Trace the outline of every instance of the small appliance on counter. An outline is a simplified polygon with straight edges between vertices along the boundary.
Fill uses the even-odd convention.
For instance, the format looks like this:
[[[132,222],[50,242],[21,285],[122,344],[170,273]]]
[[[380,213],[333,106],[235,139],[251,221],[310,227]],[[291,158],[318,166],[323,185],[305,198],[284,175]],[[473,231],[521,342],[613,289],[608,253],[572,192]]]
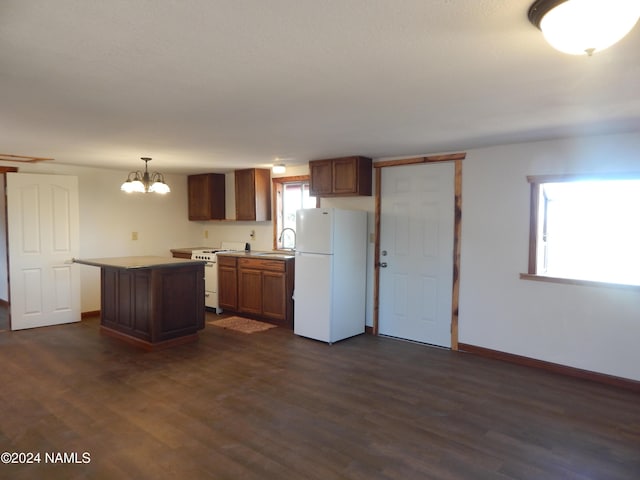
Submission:
[[[294,334],[330,343],[363,333],[365,329],[367,225],[367,212],[329,208],[298,209],[296,217],[296,236],[294,304]]]
[[[196,260],[205,260],[205,307],[214,309],[217,314],[222,313],[222,309],[218,305],[218,274],[216,254],[220,252],[237,251],[245,251],[248,244],[244,242],[222,242],[220,248],[197,250],[192,251],[191,259]]]

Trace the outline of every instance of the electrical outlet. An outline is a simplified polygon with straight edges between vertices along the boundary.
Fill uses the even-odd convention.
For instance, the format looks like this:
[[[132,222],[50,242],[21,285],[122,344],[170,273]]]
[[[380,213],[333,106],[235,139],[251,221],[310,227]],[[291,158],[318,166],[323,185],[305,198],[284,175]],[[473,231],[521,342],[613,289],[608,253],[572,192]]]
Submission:
[[[208,240],[209,234],[208,230],[204,230],[204,237],[206,240],[207,238]]]
[[[131,235],[131,239],[135,241],[138,240],[138,232],[133,231]]]

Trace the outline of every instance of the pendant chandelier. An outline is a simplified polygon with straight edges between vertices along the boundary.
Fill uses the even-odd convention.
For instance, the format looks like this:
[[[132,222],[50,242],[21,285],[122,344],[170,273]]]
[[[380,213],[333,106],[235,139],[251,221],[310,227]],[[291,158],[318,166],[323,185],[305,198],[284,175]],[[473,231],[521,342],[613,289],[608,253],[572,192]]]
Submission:
[[[607,48],[618,42],[633,29],[640,16],[640,0],[537,0],[531,6],[528,13],[528,17],[532,24],[541,30],[549,45],[562,52],[575,55],[591,55]]]
[[[165,194],[170,192],[169,186],[165,183],[163,175],[158,172],[148,173],[147,163],[153,159],[149,157],[140,157],[145,163],[144,172],[138,171],[130,172],[125,182],[121,185],[121,190],[128,193],[137,192],[142,193],[146,193],[150,192],[154,193]]]

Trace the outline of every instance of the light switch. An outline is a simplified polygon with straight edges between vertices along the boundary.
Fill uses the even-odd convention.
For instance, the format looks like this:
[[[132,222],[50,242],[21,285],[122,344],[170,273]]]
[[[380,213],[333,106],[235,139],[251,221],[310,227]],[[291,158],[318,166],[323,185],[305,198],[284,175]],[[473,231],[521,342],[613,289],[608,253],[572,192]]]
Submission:
[[[138,232],[133,231],[131,235],[131,239],[135,241],[136,240],[138,240]]]

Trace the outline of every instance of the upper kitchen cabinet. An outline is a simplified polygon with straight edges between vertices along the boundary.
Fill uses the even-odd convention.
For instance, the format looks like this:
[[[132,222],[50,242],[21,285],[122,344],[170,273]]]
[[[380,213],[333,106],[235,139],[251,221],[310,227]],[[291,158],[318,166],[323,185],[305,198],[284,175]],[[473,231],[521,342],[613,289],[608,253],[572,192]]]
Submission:
[[[235,191],[236,213],[236,220],[251,221],[267,221],[271,220],[270,169],[245,169],[235,171]]]
[[[370,196],[372,192],[372,160],[366,157],[358,156],[352,156],[330,159],[309,161],[310,179],[310,195],[318,197],[345,196]]]
[[[189,220],[218,220],[225,219],[225,174],[218,174],[210,173],[208,174],[192,175],[188,177],[188,202]]]

